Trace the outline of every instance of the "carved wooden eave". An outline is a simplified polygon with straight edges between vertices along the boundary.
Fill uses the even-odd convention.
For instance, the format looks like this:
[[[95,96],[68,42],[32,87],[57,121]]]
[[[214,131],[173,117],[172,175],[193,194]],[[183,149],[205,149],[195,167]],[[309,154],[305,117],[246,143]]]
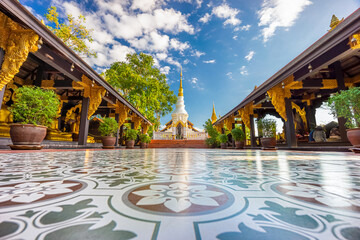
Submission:
[[[150,125],[145,122],[142,122],[141,125],[143,132],[143,134],[147,134],[147,133],[149,129]]]
[[[355,50],[360,49],[360,31],[356,33],[351,35],[349,38],[349,44],[351,48],[351,49]]]
[[[24,29],[1,12],[0,13],[0,48],[4,49],[5,53],[3,61],[0,72],[0,89],[2,89],[6,84],[10,82],[19,71],[21,66],[26,60],[28,56],[29,52],[34,52],[38,50],[38,44],[39,36],[32,30]]]
[[[128,117],[128,115],[129,109],[123,104],[119,101],[116,101],[115,108],[115,113],[118,114],[119,114],[119,121],[118,123],[120,128],[123,125]]]
[[[78,84],[82,85],[84,88],[84,92],[83,97],[85,98],[89,98],[90,100],[88,114],[87,118],[90,119],[90,118],[96,111],[101,103],[102,99],[105,95],[106,91],[102,86],[97,85],[88,78],[87,76],[83,75],[82,78],[82,82],[78,82]]]

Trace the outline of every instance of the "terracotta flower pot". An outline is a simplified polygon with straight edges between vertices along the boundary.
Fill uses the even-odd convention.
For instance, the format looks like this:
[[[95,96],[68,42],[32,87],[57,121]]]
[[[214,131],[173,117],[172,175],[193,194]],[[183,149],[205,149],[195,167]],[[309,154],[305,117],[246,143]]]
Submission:
[[[134,148],[135,140],[127,140],[126,143],[126,148],[129,149],[133,149]]]
[[[244,141],[235,141],[235,145],[236,149],[243,149],[244,147],[244,143],[245,145]]]
[[[356,148],[360,148],[360,128],[356,128],[354,129],[348,129],[347,131],[347,135],[348,139],[352,145]]]
[[[100,140],[102,140],[103,148],[106,149],[113,149],[115,148],[116,138],[117,137],[105,136]]]
[[[140,143],[140,148],[144,149],[144,148],[148,147],[146,145],[148,144],[141,142]]]
[[[15,123],[17,124],[11,124],[10,129],[10,136],[13,143],[14,144],[10,147],[13,149],[42,149],[41,144],[45,137],[47,132],[47,127],[43,126],[38,126],[30,124],[19,124]]]
[[[266,149],[271,148],[275,148],[276,146],[276,139],[275,137],[271,137],[269,138],[262,138],[260,139],[261,141],[261,145],[264,146],[262,147]]]
[[[221,143],[220,146],[221,144],[221,149],[226,149],[227,147],[227,143]]]

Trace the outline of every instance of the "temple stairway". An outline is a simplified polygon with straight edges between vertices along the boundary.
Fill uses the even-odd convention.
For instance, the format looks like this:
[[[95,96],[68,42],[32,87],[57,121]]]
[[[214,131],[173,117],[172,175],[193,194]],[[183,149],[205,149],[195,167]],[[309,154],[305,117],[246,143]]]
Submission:
[[[152,140],[148,147],[151,148],[207,148],[207,145],[205,144],[205,140]]]

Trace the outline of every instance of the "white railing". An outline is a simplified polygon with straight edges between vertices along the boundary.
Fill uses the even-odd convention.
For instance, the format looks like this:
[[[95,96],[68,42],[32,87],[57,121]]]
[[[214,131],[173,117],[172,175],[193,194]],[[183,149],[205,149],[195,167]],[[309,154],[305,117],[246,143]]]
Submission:
[[[172,134],[172,132],[153,132],[153,139],[156,140],[171,140],[173,139]]]
[[[186,134],[186,139],[189,140],[204,140],[207,138],[207,134],[204,132],[191,132]],[[172,140],[173,138],[172,132],[154,132],[153,135],[153,139],[156,140]]]
[[[205,140],[207,138],[207,134],[204,132],[189,132],[191,133],[187,133],[187,139],[190,140]]]

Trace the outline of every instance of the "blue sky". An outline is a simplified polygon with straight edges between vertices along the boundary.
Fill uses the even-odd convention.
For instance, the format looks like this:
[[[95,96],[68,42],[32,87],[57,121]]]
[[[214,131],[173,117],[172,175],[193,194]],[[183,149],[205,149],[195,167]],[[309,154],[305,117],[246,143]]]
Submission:
[[[183,66],[183,81],[185,102],[190,121],[200,128],[211,115],[214,100],[217,115],[224,115],[247,96],[254,88],[262,83],[328,31],[332,13],[340,18],[346,17],[360,7],[360,0],[238,0],[216,1],[194,0],[110,0],[106,1],[96,0],[77,1],[61,0],[44,1],[40,0],[20,0],[37,18],[44,19],[47,7],[56,6],[62,14],[85,15],[87,27],[93,29],[94,42],[90,46],[98,53],[98,59],[84,59],[100,73],[109,66],[113,61],[124,61],[126,54],[141,51],[151,55],[155,58],[157,66],[166,74],[171,88],[177,94],[179,84],[180,66]],[[171,119],[171,113],[161,119],[163,125]]]

